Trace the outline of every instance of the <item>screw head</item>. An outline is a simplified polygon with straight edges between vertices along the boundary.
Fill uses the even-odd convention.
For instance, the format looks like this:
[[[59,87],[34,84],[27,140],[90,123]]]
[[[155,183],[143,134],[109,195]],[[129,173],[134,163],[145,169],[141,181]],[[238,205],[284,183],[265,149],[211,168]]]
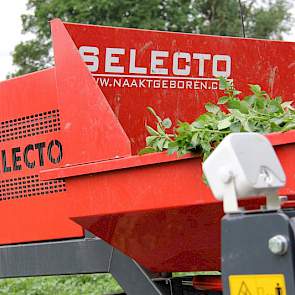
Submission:
[[[273,254],[278,255],[283,255],[287,253],[288,247],[288,241],[286,237],[282,235],[277,235],[269,239],[268,245],[269,249]]]

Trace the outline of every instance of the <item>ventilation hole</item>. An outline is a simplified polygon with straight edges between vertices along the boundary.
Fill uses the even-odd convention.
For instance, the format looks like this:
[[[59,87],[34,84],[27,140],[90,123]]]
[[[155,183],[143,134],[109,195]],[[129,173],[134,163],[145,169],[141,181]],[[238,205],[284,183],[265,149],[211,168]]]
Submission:
[[[60,117],[59,110],[50,110],[50,111],[23,117],[11,120],[0,122],[0,142],[2,142],[19,139],[46,133],[56,131],[60,131]]]
[[[52,194],[66,192],[66,185],[65,180],[61,179],[52,181],[40,181],[38,175],[30,175],[30,176],[8,179],[4,180],[0,180],[0,201],[36,196]]]

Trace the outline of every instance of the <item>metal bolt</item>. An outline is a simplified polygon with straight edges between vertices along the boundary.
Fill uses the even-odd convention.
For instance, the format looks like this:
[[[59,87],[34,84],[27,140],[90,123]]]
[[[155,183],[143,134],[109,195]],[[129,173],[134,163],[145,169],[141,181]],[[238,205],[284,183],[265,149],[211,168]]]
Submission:
[[[287,238],[281,235],[277,235],[269,239],[268,245],[269,249],[273,254],[278,255],[283,255],[287,253],[288,247],[288,242]]]

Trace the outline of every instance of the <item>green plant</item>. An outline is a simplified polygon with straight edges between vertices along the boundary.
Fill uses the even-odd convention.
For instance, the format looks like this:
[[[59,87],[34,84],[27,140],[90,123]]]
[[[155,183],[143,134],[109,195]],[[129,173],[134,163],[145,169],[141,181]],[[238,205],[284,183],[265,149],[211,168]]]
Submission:
[[[173,133],[166,133],[172,124],[169,118],[162,120],[150,106],[148,109],[155,117],[157,121],[155,129],[150,126],[146,126],[149,135],[146,139],[146,147],[138,153],[142,154],[167,150],[169,154],[176,152],[180,155],[188,153],[200,153],[205,160],[219,143],[220,143],[225,136],[233,132],[256,132],[265,134],[275,132],[284,132],[295,128],[295,110],[292,105],[293,101],[288,101],[282,102],[281,97],[272,98],[258,85],[249,85],[252,94],[240,99],[241,92],[235,89],[232,83],[224,78],[220,78],[220,88],[224,90],[225,95],[220,98],[216,105],[210,102],[205,105],[207,112],[199,116],[196,120],[191,123],[185,122],[178,122],[176,127]]]
[[[53,295],[51,294],[60,295],[101,295],[122,293],[122,289],[112,277],[110,274],[93,274],[89,275],[75,275],[61,276],[39,277],[9,279],[1,279],[0,284],[0,295]]]

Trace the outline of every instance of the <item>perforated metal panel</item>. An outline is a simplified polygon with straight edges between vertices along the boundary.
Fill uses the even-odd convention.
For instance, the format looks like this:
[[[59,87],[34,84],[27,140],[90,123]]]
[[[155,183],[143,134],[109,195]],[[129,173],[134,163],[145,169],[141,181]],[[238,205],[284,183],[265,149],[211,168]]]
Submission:
[[[65,192],[66,190],[66,185],[64,180],[40,181],[39,176],[37,175],[32,175],[28,176],[8,179],[0,181],[0,201],[4,201],[13,199],[17,199],[35,196],[39,196],[56,193]]]
[[[14,141],[20,145],[22,145],[22,141],[24,138],[47,134],[60,131],[60,114],[58,109],[54,109],[52,110],[46,111],[30,115],[4,121],[0,122],[0,142]],[[0,201],[4,201],[25,198],[35,196],[40,196],[64,192],[66,191],[65,180],[41,181],[36,173],[30,175],[2,179],[0,178]],[[39,165],[44,167],[44,160],[45,156],[40,154],[45,147],[45,143],[29,144],[23,149],[23,153],[21,156],[21,149],[17,148],[18,155],[13,155],[13,165],[7,168],[8,157],[5,150],[1,150],[2,162],[4,172],[10,172],[13,170],[34,169],[37,164],[35,159],[33,162],[28,160],[28,154],[34,152],[38,154],[39,152]],[[24,160],[25,164],[21,169],[14,169],[19,165],[15,162]],[[49,160],[55,162],[50,153]],[[52,152],[52,147],[50,147],[48,152]],[[61,160],[62,154],[57,160]]]
[[[21,139],[26,137],[38,135],[42,134],[56,131],[60,131],[60,119],[59,110],[52,110],[36,114],[32,114],[32,115],[4,121],[0,123],[0,142],[3,142],[12,140]]]

